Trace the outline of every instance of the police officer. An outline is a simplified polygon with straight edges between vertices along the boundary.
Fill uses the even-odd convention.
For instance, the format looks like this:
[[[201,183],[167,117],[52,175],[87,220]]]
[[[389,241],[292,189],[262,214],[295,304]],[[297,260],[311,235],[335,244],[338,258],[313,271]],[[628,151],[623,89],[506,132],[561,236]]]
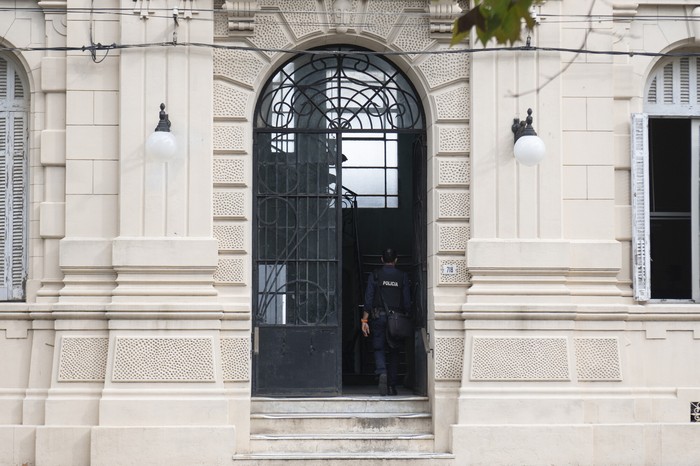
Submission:
[[[362,332],[366,338],[371,333],[375,360],[376,372],[379,376],[379,395],[397,395],[396,387],[399,359],[399,342],[388,341],[386,334],[387,318],[386,309],[406,313],[410,313],[410,297],[409,280],[406,273],[396,268],[397,256],[395,250],[388,248],[382,254],[381,259],[383,266],[375,270],[369,277],[365,298],[364,310],[361,322]]]

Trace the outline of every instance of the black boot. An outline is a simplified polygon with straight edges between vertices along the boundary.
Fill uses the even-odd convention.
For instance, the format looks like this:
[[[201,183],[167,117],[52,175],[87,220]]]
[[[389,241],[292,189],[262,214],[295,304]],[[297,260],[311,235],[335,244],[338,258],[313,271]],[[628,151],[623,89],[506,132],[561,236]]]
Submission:
[[[396,396],[398,393],[396,387],[397,386],[391,385],[388,388],[388,394],[392,396]]]
[[[386,396],[388,391],[387,380],[387,375],[388,374],[384,373],[379,375],[379,394],[382,396]]]

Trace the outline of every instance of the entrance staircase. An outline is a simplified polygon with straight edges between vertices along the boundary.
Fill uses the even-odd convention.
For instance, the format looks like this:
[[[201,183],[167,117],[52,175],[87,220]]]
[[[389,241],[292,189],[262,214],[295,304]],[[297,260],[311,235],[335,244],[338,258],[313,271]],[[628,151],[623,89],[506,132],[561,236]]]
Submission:
[[[434,437],[432,433],[432,419],[427,398],[415,396],[385,397],[360,395],[328,398],[252,398],[250,452],[234,456],[234,466],[260,466],[292,465],[319,466],[380,465],[453,466],[453,455],[434,452]]]

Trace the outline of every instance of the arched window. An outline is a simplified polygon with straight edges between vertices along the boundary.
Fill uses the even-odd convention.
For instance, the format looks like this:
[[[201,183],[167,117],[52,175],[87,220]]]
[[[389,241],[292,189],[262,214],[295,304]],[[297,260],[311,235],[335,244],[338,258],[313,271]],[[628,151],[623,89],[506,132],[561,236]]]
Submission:
[[[27,174],[28,110],[29,106],[28,93],[20,67],[12,60],[0,55],[0,255],[3,261],[2,278],[0,285],[0,301],[12,301],[23,300],[25,296],[24,286],[27,273],[26,246],[27,216]]]
[[[632,163],[633,245],[635,299],[640,301],[663,300],[700,301],[700,180],[700,60],[697,56],[667,58],[658,64],[648,78],[644,99],[644,113],[632,115]]]

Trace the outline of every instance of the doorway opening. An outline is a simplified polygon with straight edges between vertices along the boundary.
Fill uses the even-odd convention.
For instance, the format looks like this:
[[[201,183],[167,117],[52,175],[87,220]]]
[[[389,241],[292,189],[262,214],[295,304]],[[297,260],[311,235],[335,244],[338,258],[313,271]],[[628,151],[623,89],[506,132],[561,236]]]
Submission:
[[[365,50],[346,46],[315,50],[297,55],[278,69],[263,88],[256,111],[254,181],[255,202],[253,210],[254,234],[253,392],[257,395],[302,396],[376,392],[371,342],[360,334],[360,316],[368,274],[380,264],[379,257],[383,248],[391,247],[399,252],[399,267],[410,273],[412,296],[412,307],[416,320],[416,339],[406,342],[401,367],[405,390],[422,394],[427,391],[426,360],[422,339],[426,323],[426,162],[424,118],[418,95],[406,77],[390,62]]]

